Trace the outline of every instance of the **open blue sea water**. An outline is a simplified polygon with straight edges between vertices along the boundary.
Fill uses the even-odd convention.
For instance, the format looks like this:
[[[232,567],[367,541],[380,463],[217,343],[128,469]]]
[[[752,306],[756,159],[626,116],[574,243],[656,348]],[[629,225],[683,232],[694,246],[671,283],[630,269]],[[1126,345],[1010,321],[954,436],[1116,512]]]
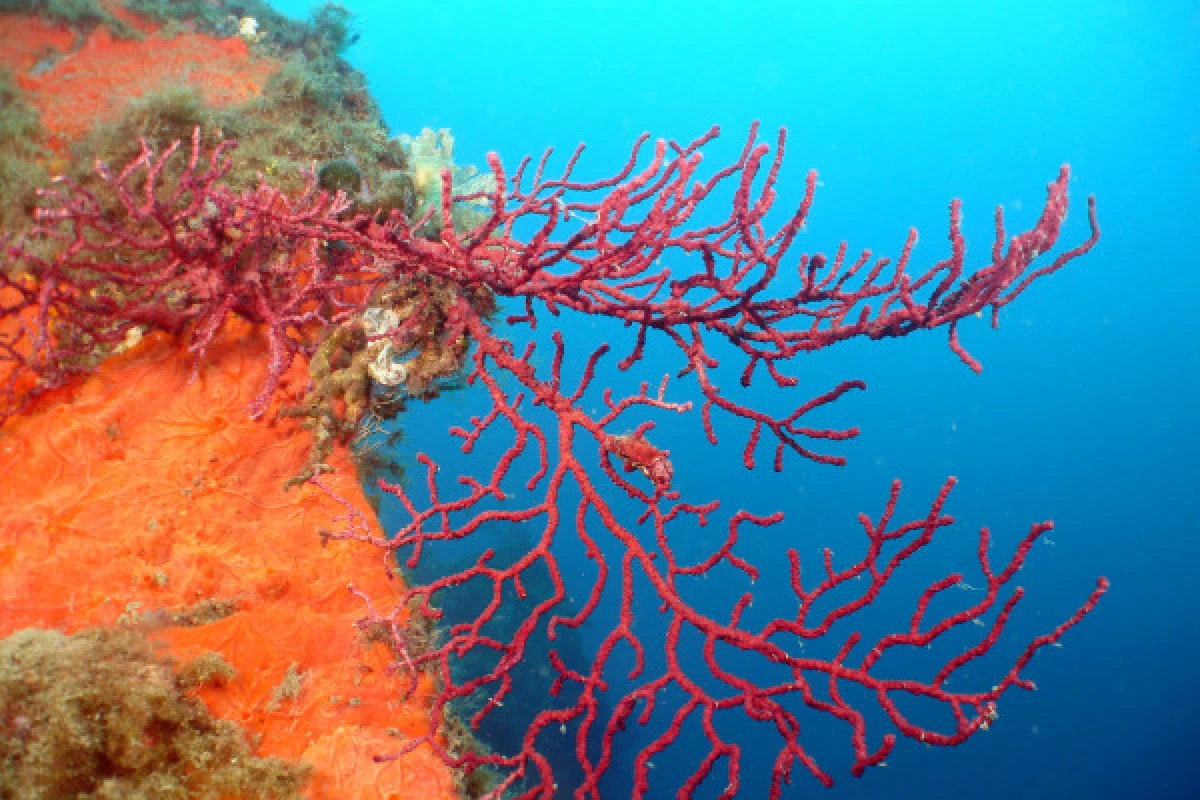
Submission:
[[[783,475],[740,465],[744,426],[718,423],[722,444],[710,448],[694,419],[663,423],[680,491],[697,502],[720,496],[726,508],[786,512],[786,522],[745,538],[739,551],[765,571],[757,611],[787,613],[784,550],[795,546],[814,575],[826,545],[848,560],[862,553],[856,514],[879,515],[894,477],[904,481],[901,511],[922,516],[947,475],[960,479],[947,507],[959,524],[877,603],[865,633],[901,626],[922,586],[954,570],[977,582],[975,533],[989,525],[997,562],[1004,561],[1032,522],[1053,518],[1056,530],[1038,543],[1018,581],[1027,591],[995,653],[961,677],[986,687],[1029,641],[1069,616],[1103,574],[1113,586],[1094,614],[1025,669],[1038,690],[1005,694],[994,726],[955,749],[930,748],[902,739],[885,766],[851,777],[849,731],[838,721],[806,714],[802,739],[837,783],[826,791],[798,766],[785,797],[998,798],[1200,798],[1200,685],[1193,674],[1200,656],[1200,413],[1200,339],[1197,334],[1200,263],[1200,6],[1181,0],[1011,0],[1007,2],[716,2],[375,2],[351,1],[361,39],[346,54],[365,73],[394,133],[450,127],[459,163],[483,164],[492,149],[510,166],[551,146],[564,157],[581,141],[589,146],[580,170],[591,178],[615,171],[640,133],[687,141],[719,123],[723,137],[703,150],[712,169],[736,157],[752,120],[761,120],[764,141],[789,130],[778,204],[785,209],[799,202],[807,169],[818,169],[821,183],[799,249],[830,252],[840,243],[897,256],[910,225],[919,228],[918,267],[947,255],[947,203],[962,197],[969,264],[987,263],[997,203],[1014,233],[1032,226],[1060,164],[1070,162],[1072,205],[1059,248],[1087,238],[1085,197],[1097,195],[1102,238],[1092,253],[1031,288],[1001,314],[999,331],[982,319],[962,325],[962,342],[985,366],[975,376],[948,350],[944,330],[883,342],[850,342],[796,361],[801,392],[820,393],[844,378],[862,378],[870,387],[821,411],[816,423],[863,429],[860,438],[824,448],[849,460],[840,468],[789,458]],[[451,462],[456,444],[442,432],[487,406],[475,388],[411,411],[400,459],[421,450]],[[629,332],[567,315],[557,320],[578,359],[603,338],[620,352]],[[664,797],[694,766],[695,753],[685,749],[656,759],[654,778]],[[680,367],[669,347],[633,376],[603,373],[616,390]],[[747,587],[729,574],[704,586],[705,601],[726,609]],[[743,797],[765,797],[762,753],[743,767]],[[750,728],[742,745],[771,755],[777,742],[769,731]],[[628,769],[615,771],[602,796],[628,797]],[[280,10],[302,16],[310,4],[277,0]],[[716,797],[724,785],[714,779],[696,797]],[[889,728],[872,715],[871,744]],[[760,373],[755,392],[777,391]],[[639,608],[652,629],[656,605]],[[385,525],[402,516],[384,506]],[[734,384],[740,364],[723,377]]]

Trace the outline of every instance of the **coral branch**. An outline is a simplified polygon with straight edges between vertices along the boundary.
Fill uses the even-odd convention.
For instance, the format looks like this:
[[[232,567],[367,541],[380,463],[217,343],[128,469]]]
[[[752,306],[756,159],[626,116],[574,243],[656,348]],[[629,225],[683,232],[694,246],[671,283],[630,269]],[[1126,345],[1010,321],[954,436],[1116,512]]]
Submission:
[[[1010,687],[1033,688],[1023,673],[1034,655],[1080,622],[1108,587],[1104,578],[1069,619],[1030,642],[1011,666],[979,691],[949,689],[950,678],[994,651],[1023,590],[1010,584],[1049,524],[1033,526],[1002,570],[992,570],[989,532],[980,534],[978,560],[985,583],[975,603],[939,619],[931,612],[937,597],[963,581],[957,574],[935,582],[919,595],[908,627],[869,641],[855,632],[828,658],[806,656],[798,644],[832,637],[834,626],[867,610],[895,575],[953,521],[943,512],[954,481],[948,479],[925,518],[897,523],[898,481],[878,521],[861,518],[867,545],[860,561],[839,568],[826,550],[822,577],[803,581],[798,552],[787,551],[793,607],[756,626],[745,620],[755,595],[749,588],[717,618],[690,603],[692,584],[718,573],[751,583],[761,574],[738,550],[749,531],[782,525],[782,513],[733,512],[717,549],[684,560],[677,531],[705,525],[721,511],[719,502],[683,500],[687,470],[675,469],[654,423],[696,411],[706,438],[744,429],[743,465],[753,468],[765,435],[778,471],[788,450],[819,463],[841,464],[842,457],[813,450],[813,443],[846,440],[858,430],[808,426],[809,414],[866,385],[849,379],[780,413],[753,405],[764,397],[723,391],[720,381],[735,375],[743,388],[769,379],[773,398],[797,391],[793,358],[862,336],[874,340],[945,327],[951,350],[973,370],[980,366],[959,342],[959,322],[990,307],[993,319],[1031,285],[1087,252],[1099,238],[1094,202],[1089,199],[1090,238],[1043,265],[1066,216],[1069,171],[1062,167],[1035,227],[1011,237],[998,211],[990,263],[968,269],[959,202],[950,204],[950,256],[922,270],[914,268],[917,235],[910,232],[897,259],[795,252],[818,186],[811,172],[796,210],[769,228],[786,141],[781,130],[774,148],[758,143],[755,125],[736,160],[703,179],[701,150],[718,136],[716,127],[688,144],[641,138],[615,175],[590,182],[575,178],[583,147],[552,177],[549,154],[521,164],[511,179],[493,154],[489,187],[456,195],[448,168],[442,172],[441,206],[411,220],[398,211],[385,221],[354,213],[348,197],[308,190],[293,199],[267,185],[236,195],[221,184],[232,145],[222,144],[205,157],[198,132],[180,168],[175,147],[159,155],[144,145],[141,156],[117,174],[100,167],[109,205],[67,181],[51,191],[31,237],[4,243],[0,360],[7,363],[6,416],[34,393],[60,384],[148,328],[183,335],[199,360],[229,314],[257,322],[270,347],[269,376],[248,410],[262,415],[292,360],[308,358],[318,439],[386,398],[430,396],[436,378],[459,370],[491,402],[487,411],[451,428],[465,456],[485,463],[448,481],[435,456],[418,454],[422,475],[410,485],[381,484],[407,517],[389,541],[379,541],[354,522],[326,537],[363,540],[415,570],[449,547],[480,542],[499,524],[533,533],[526,548],[509,560],[481,542],[464,567],[406,588],[393,609],[365,596],[365,625],[397,638],[398,670],[434,670],[443,684],[426,734],[386,757],[398,757],[426,743],[457,767],[500,771],[488,796],[550,797],[558,780],[542,734],[570,732],[581,776],[574,796],[596,799],[631,722],[653,731],[632,762],[634,797],[650,795],[652,758],[698,731],[709,747],[677,790],[685,798],[723,768],[726,798],[739,793],[744,753],[725,727],[729,717],[770,724],[777,736],[769,797],[779,797],[797,762],[826,786],[834,780],[806,748],[797,713],[807,709],[845,723],[857,775],[886,758],[901,736],[944,747],[959,744],[996,719],[997,704]],[[553,681],[520,740],[492,753],[450,751],[441,738],[447,718],[469,699],[481,700],[468,721],[483,725],[516,693],[521,669],[543,645]],[[610,367],[608,345],[573,353],[560,329],[542,330],[559,316],[604,317],[632,328],[628,353]],[[888,672],[886,654],[928,645],[983,624],[979,638],[922,681]],[[419,653],[401,641],[410,613],[441,620],[447,595],[481,592],[482,608],[468,620],[451,620],[438,644]],[[585,592],[569,591],[557,544],[572,533],[595,569]],[[594,622],[614,612],[595,649],[578,664],[556,646],[562,633]],[[946,725],[928,729],[906,718],[903,704],[916,697],[948,710]],[[635,617],[646,598],[659,608],[665,635],[650,642]],[[611,369],[645,372],[637,391],[615,392],[600,375]],[[857,704],[866,691],[893,728],[879,736]],[[458,203],[486,207],[470,229],[454,228]],[[506,329],[494,325],[497,295],[517,308]],[[583,365],[574,387],[564,381],[564,364]],[[719,192],[733,197],[727,214],[711,207]],[[510,629],[502,621],[515,602],[522,615]],[[465,676],[459,669],[472,658],[483,665]]]

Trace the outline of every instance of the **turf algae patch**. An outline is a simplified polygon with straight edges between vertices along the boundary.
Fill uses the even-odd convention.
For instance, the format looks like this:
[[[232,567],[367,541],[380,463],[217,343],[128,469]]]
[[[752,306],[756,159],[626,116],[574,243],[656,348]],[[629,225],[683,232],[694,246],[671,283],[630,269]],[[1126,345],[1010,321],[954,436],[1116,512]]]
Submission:
[[[0,797],[36,797],[42,800],[186,798],[248,798],[276,800],[299,798],[311,768],[279,759],[256,757],[243,731],[233,723],[217,718],[184,690],[185,681],[142,633],[127,629],[89,630],[68,636],[56,631],[25,629],[0,642]],[[192,684],[218,680],[225,673],[192,669],[185,673]]]

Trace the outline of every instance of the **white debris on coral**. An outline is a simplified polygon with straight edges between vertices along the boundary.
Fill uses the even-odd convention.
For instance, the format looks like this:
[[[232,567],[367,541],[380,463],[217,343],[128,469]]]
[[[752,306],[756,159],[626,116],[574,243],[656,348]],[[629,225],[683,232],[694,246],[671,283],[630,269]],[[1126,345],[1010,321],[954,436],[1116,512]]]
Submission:
[[[375,382],[383,386],[395,387],[404,384],[407,379],[408,362],[396,360],[392,343],[385,339],[368,366],[368,371]]]
[[[407,362],[398,360],[393,342],[389,339],[376,338],[385,336],[399,326],[401,321],[399,315],[392,309],[369,308],[361,314],[364,333],[372,340],[368,346],[369,363],[368,371],[375,382],[384,386],[399,386],[407,381]]]
[[[249,42],[257,42],[262,36],[258,30],[258,22],[254,17],[248,16],[244,16],[238,22],[238,35],[243,39]]]
[[[400,316],[393,309],[369,308],[362,313],[362,323],[365,334],[372,339],[382,336],[396,329],[400,323]]]
[[[113,350],[113,354],[120,354],[136,347],[142,340],[145,329],[141,326],[135,326],[127,329],[124,339],[115,346]]]

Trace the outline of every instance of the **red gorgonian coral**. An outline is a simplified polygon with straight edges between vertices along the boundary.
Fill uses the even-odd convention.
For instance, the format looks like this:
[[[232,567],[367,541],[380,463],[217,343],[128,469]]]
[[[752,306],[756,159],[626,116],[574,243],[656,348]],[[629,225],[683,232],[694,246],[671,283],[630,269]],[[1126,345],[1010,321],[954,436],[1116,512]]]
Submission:
[[[162,177],[172,153],[144,155],[118,174],[101,173],[120,202],[120,214],[103,215],[91,194],[67,184],[52,194],[34,237],[56,241],[47,255],[25,240],[8,244],[3,315],[23,321],[0,336],[0,356],[11,363],[7,408],[17,409],[27,394],[85,369],[98,345],[118,346],[134,327],[164,328],[188,336],[198,359],[227,314],[259,322],[270,344],[271,376],[250,410],[262,414],[287,364],[312,354],[331,329],[360,324],[368,342],[392,341],[391,360],[415,350],[411,320],[435,302],[437,329],[422,336],[458,344],[469,382],[487,392],[489,410],[452,429],[466,454],[478,453],[484,437],[505,442],[480,470],[447,478],[431,455],[416,456],[424,474],[414,486],[384,484],[407,518],[388,540],[373,539],[353,516],[335,537],[367,540],[415,571],[433,550],[473,542],[498,525],[519,525],[530,537],[521,552],[499,564],[495,549],[481,545],[465,567],[407,587],[389,608],[366,596],[367,624],[392,630],[404,669],[435,669],[443,682],[426,737],[404,743],[389,759],[429,741],[453,765],[497,770],[490,796],[552,797],[558,778],[547,752],[547,734],[569,735],[579,771],[574,796],[595,798],[632,720],[655,731],[633,758],[633,795],[651,793],[651,761],[689,731],[706,743],[675,792],[685,798],[723,767],[723,799],[738,795],[744,749],[725,735],[724,719],[737,716],[770,725],[776,736],[769,796],[779,797],[797,762],[827,786],[833,780],[803,744],[797,712],[806,707],[846,723],[857,774],[887,757],[900,735],[937,745],[957,745],[994,720],[997,700],[1012,686],[1032,688],[1022,671],[1036,652],[1059,639],[1093,609],[1108,585],[1102,578],[1074,615],[1032,641],[983,691],[950,689],[948,678],[993,649],[1022,590],[1005,591],[1048,524],[1033,525],[1005,566],[992,568],[989,532],[980,534],[978,558],[986,586],[975,602],[944,618],[927,618],[933,600],[963,579],[951,574],[920,592],[908,626],[870,641],[852,633],[829,658],[809,657],[796,644],[829,636],[832,626],[873,604],[896,571],[953,521],[943,510],[954,479],[946,481],[926,517],[897,521],[898,482],[877,521],[861,516],[867,549],[859,561],[840,566],[828,550],[818,579],[803,579],[797,551],[787,550],[792,605],[764,624],[744,623],[754,592],[732,597],[721,619],[694,606],[682,584],[730,567],[753,583],[760,571],[737,552],[744,531],[780,525],[784,514],[728,513],[724,542],[701,560],[683,560],[671,532],[711,521],[721,513],[719,500],[686,500],[672,483],[679,470],[655,436],[654,416],[697,414],[708,440],[745,430],[744,466],[752,469],[763,445],[780,471],[789,451],[822,464],[843,463],[814,445],[857,436],[857,430],[809,426],[807,415],[865,384],[849,379],[781,414],[755,407],[753,394],[722,392],[718,378],[740,352],[740,384],[795,390],[788,368],[804,353],[855,338],[881,339],[944,326],[953,352],[972,369],[980,369],[958,340],[958,322],[991,309],[992,319],[1033,283],[1088,251],[1098,239],[1094,202],[1089,198],[1090,238],[1050,259],[1067,211],[1068,169],[1061,168],[1034,228],[1009,238],[998,210],[990,262],[968,271],[957,200],[950,209],[950,255],[924,269],[913,268],[915,231],[896,259],[795,252],[817,185],[811,172],[798,208],[770,228],[785,140],[781,131],[773,151],[751,133],[735,162],[701,178],[701,149],[718,135],[715,128],[687,145],[658,140],[647,160],[642,137],[618,173],[594,182],[574,178],[582,147],[551,177],[548,155],[508,175],[493,155],[491,189],[458,196],[444,174],[439,227],[395,213],[387,221],[355,215],[343,194],[286,196],[266,184],[238,194],[220,184],[228,152],[221,145],[204,162],[198,135],[180,176]],[[451,751],[442,740],[447,713],[477,703],[469,722],[478,727],[510,698],[534,648],[545,646],[551,685],[518,739],[489,753]],[[609,346],[574,354],[560,329],[544,330],[570,315],[609,318],[633,330],[618,369],[644,373],[640,388],[627,394],[596,386]],[[890,651],[925,646],[970,623],[984,624],[980,638],[924,679],[887,675],[879,662]],[[424,653],[403,649],[410,610],[437,620],[447,594],[470,589],[484,600],[469,620],[453,622]],[[613,621],[583,660],[565,658],[555,645],[561,633],[600,618]],[[592,565],[584,592],[569,590],[556,543],[572,536]],[[944,732],[909,722],[899,701],[914,696],[945,706],[952,720]],[[374,327],[378,298],[415,282],[429,291],[408,294],[392,326]],[[637,618],[638,593],[650,593],[665,635],[648,642]],[[478,226],[457,231],[450,211],[459,202],[483,207]],[[860,703],[865,691],[894,730],[874,737]],[[507,326],[497,325],[482,295],[511,305]],[[710,220],[712,196],[732,190],[729,212]],[[632,653],[633,671],[614,676],[622,648]],[[518,601],[521,618],[508,628],[499,622]],[[404,362],[392,361],[382,370],[402,381]],[[746,669],[756,661],[784,671],[767,673]]]

